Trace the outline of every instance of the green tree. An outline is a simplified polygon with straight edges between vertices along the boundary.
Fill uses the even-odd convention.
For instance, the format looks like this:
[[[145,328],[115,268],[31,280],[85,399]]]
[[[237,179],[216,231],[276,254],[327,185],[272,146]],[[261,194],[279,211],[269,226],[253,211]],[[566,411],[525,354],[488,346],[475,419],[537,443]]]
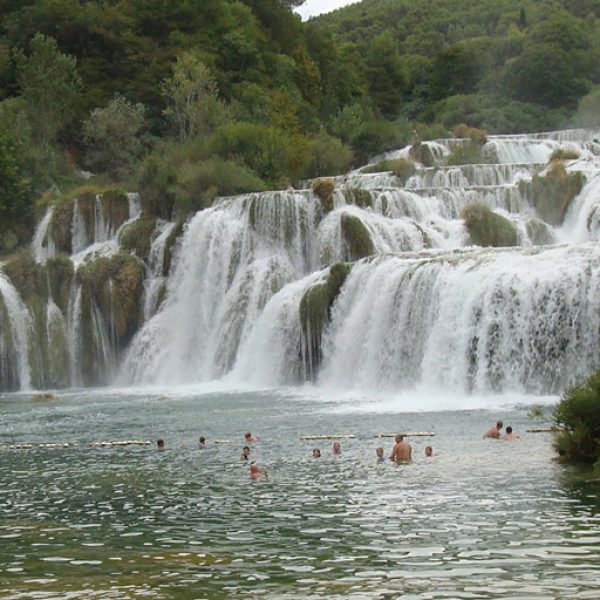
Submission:
[[[218,99],[218,88],[216,80],[208,67],[195,52],[185,52],[177,58],[171,77],[163,82],[162,91],[169,104],[164,113],[173,124],[180,139],[184,141],[199,133],[204,133],[210,130],[223,115],[224,110]]]
[[[508,63],[506,67],[505,84],[510,96],[518,100],[535,103],[551,108],[557,108],[562,106],[571,107],[575,105],[579,97],[589,89],[589,83],[566,53],[559,46],[548,44],[537,44],[527,46],[521,55]]]
[[[15,60],[17,68],[17,81],[36,140],[44,149],[54,142],[57,134],[69,121],[71,112],[82,89],[82,84],[76,70],[76,59],[71,56],[61,53],[55,40],[38,33],[31,41],[29,56],[20,51],[15,51]]]
[[[398,45],[391,33],[386,32],[375,36],[368,50],[366,58],[366,71],[369,82],[370,92],[374,103],[384,116],[394,116],[398,114],[401,104],[401,98],[407,84],[407,73],[398,51]]]
[[[140,158],[143,150],[141,135],[144,125],[144,106],[140,104],[133,104],[123,97],[117,94],[105,108],[98,108],[92,111],[90,117],[84,124],[83,130],[86,147],[86,162],[91,169],[105,173],[116,179],[123,179],[131,175],[134,163]]]
[[[0,251],[12,250],[20,237],[27,237],[21,235],[21,228],[30,224],[33,216],[31,197],[31,183],[25,176],[19,163],[17,145],[4,136],[0,136]]]

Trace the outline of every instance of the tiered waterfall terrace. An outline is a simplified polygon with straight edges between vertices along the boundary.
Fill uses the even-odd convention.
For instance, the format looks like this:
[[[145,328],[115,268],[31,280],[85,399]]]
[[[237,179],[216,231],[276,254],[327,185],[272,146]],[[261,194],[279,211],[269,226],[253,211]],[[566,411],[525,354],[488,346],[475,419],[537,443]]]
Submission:
[[[38,227],[31,254],[7,258],[0,273],[0,385],[3,389],[108,384],[190,383],[217,379],[260,386],[294,385],[308,380],[331,389],[395,390],[424,385],[457,391],[556,393],[600,364],[600,142],[592,130],[574,130],[522,136],[490,136],[480,151],[483,164],[447,165],[453,149],[467,142],[456,139],[422,143],[435,166],[416,165],[416,171],[404,181],[391,172],[364,173],[359,170],[335,178],[331,198],[316,196],[309,181],[303,188],[222,198],[184,223],[168,223],[142,214],[137,196],[80,198],[67,206],[52,207]],[[568,150],[577,159],[550,161],[555,150]],[[405,148],[382,158],[409,158],[412,149]]]

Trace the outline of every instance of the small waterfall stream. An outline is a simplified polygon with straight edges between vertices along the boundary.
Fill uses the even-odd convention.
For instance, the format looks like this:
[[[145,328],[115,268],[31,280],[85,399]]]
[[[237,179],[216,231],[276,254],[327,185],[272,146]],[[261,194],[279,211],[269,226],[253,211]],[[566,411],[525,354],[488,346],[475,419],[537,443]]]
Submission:
[[[396,391],[422,385],[462,393],[557,393],[600,365],[600,253],[596,243],[600,235],[600,144],[597,131],[573,130],[527,135],[489,136],[481,151],[486,164],[447,165],[448,157],[463,141],[455,139],[424,142],[436,165],[415,164],[416,171],[403,182],[391,172],[367,173],[357,170],[336,178],[330,205],[315,195],[307,181],[305,189],[259,193],[221,199],[189,219],[183,228],[161,220],[143,221],[139,196],[77,198],[68,207],[51,208],[40,222],[31,247],[38,269],[64,273],[65,281],[44,294],[25,299],[6,273],[0,276],[0,388],[28,388],[54,379],[38,371],[60,372],[54,360],[67,360],[68,385],[83,385],[119,382],[179,384],[225,378],[227,382],[273,386],[311,382],[330,390]],[[556,150],[570,150],[579,157],[564,161],[563,178],[577,172],[586,177],[582,191],[565,207],[563,217],[546,220],[540,190],[554,165],[548,161]],[[517,246],[510,248],[474,248],[462,212],[473,203],[483,204],[514,228]],[[149,222],[145,252],[125,246],[123,231]],[[31,349],[42,324],[46,349],[33,361]],[[411,148],[404,148],[378,158],[409,158]],[[332,266],[344,262],[342,279],[335,282]],[[43,313],[33,311],[34,303],[46,303]],[[64,338],[65,350],[54,348]]]

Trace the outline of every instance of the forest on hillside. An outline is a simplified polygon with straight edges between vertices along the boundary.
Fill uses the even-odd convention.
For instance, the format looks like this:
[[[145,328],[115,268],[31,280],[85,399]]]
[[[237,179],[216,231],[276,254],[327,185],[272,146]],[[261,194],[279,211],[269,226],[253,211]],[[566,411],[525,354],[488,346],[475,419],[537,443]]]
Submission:
[[[451,126],[462,123],[492,132],[524,132],[573,125],[596,125],[600,107],[600,57],[599,0],[463,0],[365,0],[303,24],[293,10],[294,0],[0,0],[0,253],[10,252],[30,239],[37,211],[75,195],[83,184],[88,191],[118,187],[140,191],[145,213],[170,218],[210,206],[216,196],[287,187],[302,179],[340,173],[382,151],[420,139],[449,135]]]

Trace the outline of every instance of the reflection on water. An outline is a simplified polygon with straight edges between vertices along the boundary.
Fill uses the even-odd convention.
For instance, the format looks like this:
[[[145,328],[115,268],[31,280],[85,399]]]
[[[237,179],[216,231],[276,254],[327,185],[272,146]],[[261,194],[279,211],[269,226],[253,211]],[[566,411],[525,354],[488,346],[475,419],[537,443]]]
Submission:
[[[578,483],[553,461],[551,445],[547,435],[523,433],[529,422],[526,409],[395,414],[356,413],[325,402],[296,400],[275,392],[262,394],[219,394],[158,400],[158,396],[74,395],[53,404],[38,405],[24,398],[6,397],[0,400],[0,442],[83,442],[165,437],[168,449],[161,453],[149,447],[0,450],[0,596],[4,598],[233,598],[247,596],[286,598],[587,598],[600,597],[598,483]],[[414,461],[409,465],[375,464],[375,448],[383,444],[388,454],[393,440],[372,439],[373,434],[404,429],[436,432],[435,438],[412,438]],[[252,445],[252,458],[269,467],[270,478],[253,482],[239,456],[246,429],[264,436],[267,441]],[[481,434],[500,416],[524,437],[517,443],[481,440]],[[301,434],[352,433],[357,438],[342,441],[342,456],[333,457],[329,442],[300,442]],[[195,445],[201,433],[211,440],[226,438],[233,442],[201,450]],[[423,447],[433,445],[436,456],[426,460]],[[319,445],[324,457],[312,460],[311,449]]]

